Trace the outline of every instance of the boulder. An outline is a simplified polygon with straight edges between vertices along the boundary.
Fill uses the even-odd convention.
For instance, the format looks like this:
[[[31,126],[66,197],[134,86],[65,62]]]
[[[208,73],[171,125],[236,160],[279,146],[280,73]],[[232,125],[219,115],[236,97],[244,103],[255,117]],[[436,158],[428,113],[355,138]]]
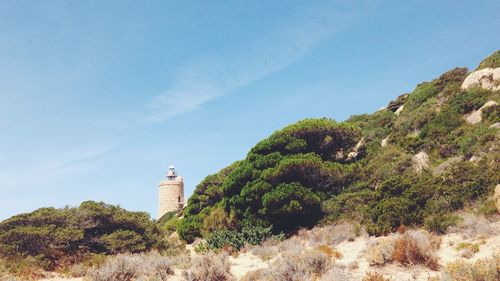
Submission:
[[[399,115],[402,111],[404,108],[404,104],[400,106],[395,112],[396,115]]]
[[[467,115],[466,115],[465,119],[467,123],[472,124],[476,124],[482,121],[482,112],[484,109],[498,104],[497,102],[491,100],[487,102],[480,108]]]
[[[423,151],[421,151],[412,157],[413,166],[415,170],[416,173],[420,173],[424,170],[429,168],[429,157],[427,153]]]
[[[387,137],[381,141],[381,147],[386,147],[388,143],[389,138]]]
[[[500,129],[500,122],[498,122],[493,124],[489,127],[491,128]]]
[[[500,68],[483,68],[485,69],[478,70],[471,73],[467,76],[462,84],[461,89],[468,89],[474,87],[480,87],[489,90],[500,90]]]

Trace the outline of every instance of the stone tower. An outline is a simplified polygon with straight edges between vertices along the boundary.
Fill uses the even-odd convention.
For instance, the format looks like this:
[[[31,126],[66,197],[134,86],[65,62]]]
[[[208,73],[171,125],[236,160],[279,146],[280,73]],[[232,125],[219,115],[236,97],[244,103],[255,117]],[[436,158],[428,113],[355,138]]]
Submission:
[[[167,174],[166,179],[160,181],[158,189],[159,197],[158,210],[157,219],[161,218],[165,213],[173,211],[178,211],[184,207],[184,185],[183,178],[177,175],[176,171],[174,166],[170,165]]]

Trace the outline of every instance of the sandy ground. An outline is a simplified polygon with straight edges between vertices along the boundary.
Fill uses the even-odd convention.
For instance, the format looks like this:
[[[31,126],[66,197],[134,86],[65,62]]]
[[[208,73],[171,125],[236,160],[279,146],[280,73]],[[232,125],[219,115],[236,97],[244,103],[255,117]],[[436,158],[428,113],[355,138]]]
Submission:
[[[421,266],[409,267],[403,267],[397,264],[390,264],[383,266],[370,266],[368,262],[364,257],[364,251],[368,243],[381,238],[361,236],[352,241],[344,241],[334,247],[342,253],[342,257],[336,260],[337,264],[342,267],[349,268],[349,270],[356,280],[361,280],[364,275],[368,272],[377,272],[382,274],[392,280],[404,281],[408,280],[425,281],[430,277],[437,276],[441,273]],[[453,233],[441,236],[441,246],[437,253],[440,265],[444,266],[448,263],[459,259],[463,259],[461,252],[456,249],[459,242],[467,242],[480,244],[479,251],[464,259],[471,261],[475,261],[479,259],[491,258],[495,252],[500,252],[500,231],[494,235],[486,238],[466,239],[461,234]],[[264,261],[250,252],[241,253],[236,257],[231,256],[228,258],[231,265],[231,273],[239,280],[249,272],[267,267],[271,261]],[[58,275],[54,275],[50,278],[41,281],[83,281],[83,278],[65,278]],[[182,281],[182,269],[174,269],[175,273],[169,280],[178,281]],[[494,227],[500,230],[500,222],[496,222]],[[198,255],[193,251],[192,256]]]
[[[238,280],[242,278],[248,272],[264,268],[268,266],[268,263],[263,261],[258,257],[249,252],[240,255],[237,258],[229,257],[229,261],[231,264],[231,272]]]

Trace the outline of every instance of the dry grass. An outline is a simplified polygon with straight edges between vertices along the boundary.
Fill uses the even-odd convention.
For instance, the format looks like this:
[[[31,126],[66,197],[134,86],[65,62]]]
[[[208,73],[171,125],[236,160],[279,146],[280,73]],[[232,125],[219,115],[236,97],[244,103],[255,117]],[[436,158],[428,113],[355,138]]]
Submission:
[[[4,273],[0,272],[0,281],[19,281],[21,280],[16,277],[8,273]]]
[[[303,253],[297,253],[293,254],[290,252],[281,256],[267,268],[251,272],[244,276],[242,280],[249,281],[257,280],[276,281],[291,281],[316,280],[332,269],[334,265],[331,257],[324,252],[314,249],[315,250],[310,250]]]
[[[388,281],[390,280],[383,277],[382,274],[370,272],[368,272],[365,276],[364,278],[363,276],[363,281]]]
[[[465,261],[461,260],[450,263],[447,265],[442,276],[441,280],[468,281],[496,281],[500,280],[500,257],[495,255],[492,259],[487,259],[479,260],[473,263],[469,263]]]
[[[393,258],[394,248],[394,239],[389,237],[385,238],[380,238],[375,241],[370,242],[365,250],[365,257],[370,265],[383,265],[387,263],[392,262]]]
[[[241,281],[272,281],[267,274],[268,273],[264,270],[255,270],[257,271],[253,271],[249,272],[244,276],[239,280]]]
[[[94,269],[89,272],[89,276],[95,281],[117,281],[146,280],[156,280],[161,281],[166,280],[174,273],[171,267],[172,263],[171,259],[160,255],[156,253],[152,253],[148,254],[123,254],[108,258],[106,262],[100,267]]]
[[[480,243],[461,242],[457,245],[456,250],[460,252],[460,255],[465,258],[471,258],[475,253],[479,252],[480,248]]]
[[[227,259],[227,255],[223,254],[217,254],[210,252],[205,255],[197,257],[193,260],[191,267],[189,270],[184,271],[183,276],[185,281],[224,281],[235,280],[234,276],[230,272],[230,265]]]
[[[389,279],[384,278],[381,274],[377,273],[368,272],[363,278],[362,281],[389,281]]]
[[[334,246],[344,241],[352,241],[364,231],[360,227],[351,223],[343,222],[338,224],[319,227],[316,227],[310,230],[303,229],[298,232],[297,237],[302,240],[307,242],[311,246],[315,246],[323,244]]]
[[[435,254],[438,249],[440,244],[440,240],[438,237],[423,231],[407,231],[407,232],[395,239],[394,246],[393,260],[398,262],[405,266],[420,265],[424,265],[433,270],[438,270],[438,260]]]
[[[269,260],[278,255],[278,247],[260,245],[259,246],[255,246],[250,249],[251,253],[257,256],[264,261],[265,261]]]
[[[477,216],[473,214],[468,213],[460,214],[461,221],[458,225],[450,228],[450,232],[460,233],[465,239],[469,239],[473,240],[478,239],[484,239],[489,237],[497,233],[500,229],[494,229],[489,221],[485,218],[481,216]]]
[[[324,253],[330,257],[335,259],[339,259],[343,257],[342,253],[336,249],[331,247],[327,245],[321,245],[317,247],[316,246],[316,250]]]
[[[349,274],[346,270],[335,267],[326,272],[319,280],[320,281],[343,281],[354,280],[354,279],[351,274]]]
[[[365,257],[370,265],[384,265],[391,262],[398,262],[404,266],[420,265],[424,265],[435,271],[438,267],[438,260],[435,254],[439,248],[440,242],[440,238],[425,231],[406,230],[401,234],[397,234],[391,237],[383,237],[371,242],[365,250]]]

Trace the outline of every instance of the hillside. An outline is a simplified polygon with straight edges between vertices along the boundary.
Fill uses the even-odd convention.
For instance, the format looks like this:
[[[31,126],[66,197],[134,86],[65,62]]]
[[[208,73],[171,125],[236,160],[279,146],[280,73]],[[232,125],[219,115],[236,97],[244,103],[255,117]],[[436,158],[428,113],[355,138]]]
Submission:
[[[341,123],[327,118],[302,120],[277,131],[254,146],[246,157],[205,178],[197,187],[183,211],[168,213],[155,222],[145,212],[132,212],[101,202],[83,202],[79,207],[41,208],[31,213],[21,214],[0,222],[0,281],[29,280],[94,280],[98,281],[169,280],[208,281],[241,280],[297,281],[302,280],[434,280],[498,280],[500,276],[500,147],[500,50],[482,61],[474,71],[456,68],[416,87],[413,92],[402,94],[375,113],[352,116]]]
[[[499,128],[500,114],[498,103],[500,99],[500,50],[481,62],[472,74],[465,68],[457,68],[447,72],[432,81],[419,84],[413,92],[404,94],[389,103],[387,107],[372,114],[356,115],[343,122],[326,119],[307,119],[277,131],[254,146],[243,160],[237,162],[208,177],[197,186],[183,213],[184,217],[178,229],[180,237],[189,242],[219,229],[239,230],[248,225],[271,226],[274,233],[291,233],[299,228],[348,219],[364,225],[370,234],[384,234],[395,230],[401,226],[424,226],[441,234],[455,221],[451,213],[462,208],[475,208],[487,215],[496,212],[495,204],[490,198],[500,178]]]

